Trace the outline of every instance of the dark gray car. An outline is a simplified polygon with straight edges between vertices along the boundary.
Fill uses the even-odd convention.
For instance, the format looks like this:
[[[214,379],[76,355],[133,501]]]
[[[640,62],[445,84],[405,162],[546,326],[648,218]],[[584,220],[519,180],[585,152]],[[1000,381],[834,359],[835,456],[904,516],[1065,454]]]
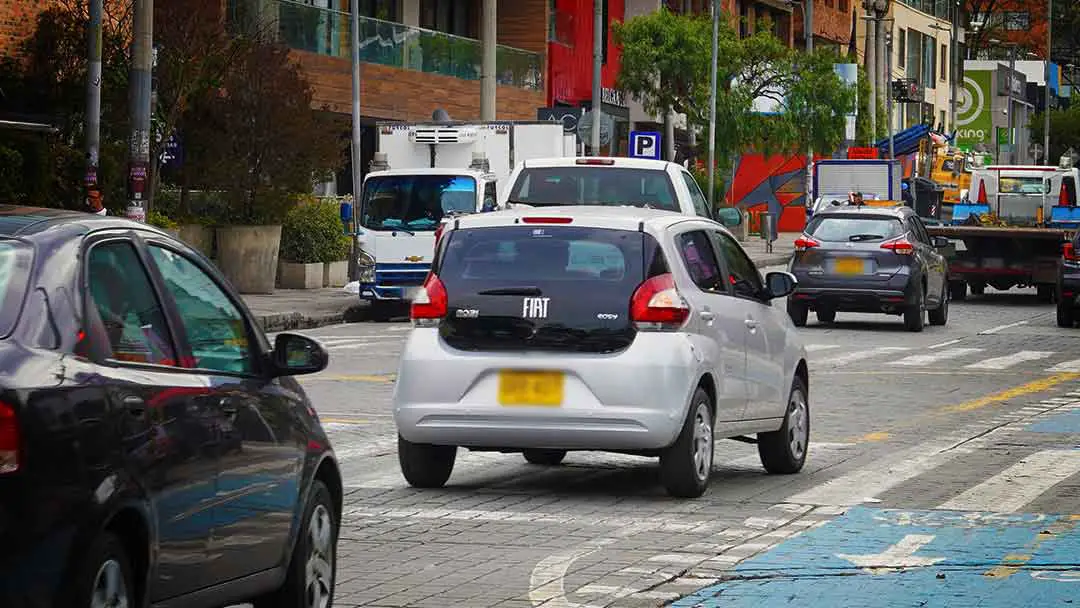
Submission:
[[[946,259],[936,250],[949,244],[943,237],[930,237],[918,216],[909,207],[892,207],[841,205],[820,209],[809,222],[802,236],[797,241],[790,269],[799,281],[796,290],[788,299],[787,309],[795,325],[806,325],[809,310],[814,310],[821,323],[833,323],[837,312],[881,313],[902,315],[907,330],[922,331],[927,310],[931,325],[943,325],[947,322],[949,301]]]

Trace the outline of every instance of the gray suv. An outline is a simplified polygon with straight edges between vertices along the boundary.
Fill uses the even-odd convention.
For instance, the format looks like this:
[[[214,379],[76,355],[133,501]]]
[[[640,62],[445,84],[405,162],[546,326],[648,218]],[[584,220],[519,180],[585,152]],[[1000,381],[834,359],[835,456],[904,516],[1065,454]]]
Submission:
[[[949,299],[946,260],[937,250],[948,245],[947,239],[929,236],[921,220],[913,210],[904,206],[888,207],[844,204],[827,207],[816,212],[797,241],[789,270],[798,279],[797,287],[786,303],[788,312],[796,326],[805,326],[811,308],[821,323],[833,323],[838,312],[884,313],[903,316],[905,327],[911,331],[922,331],[928,312],[931,325],[943,325],[947,323]]]

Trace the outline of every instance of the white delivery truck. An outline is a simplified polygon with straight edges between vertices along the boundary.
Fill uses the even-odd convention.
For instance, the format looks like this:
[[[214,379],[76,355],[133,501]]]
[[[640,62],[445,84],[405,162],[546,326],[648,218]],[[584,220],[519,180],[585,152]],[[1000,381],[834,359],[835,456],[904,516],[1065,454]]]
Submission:
[[[431,265],[437,230],[444,220],[456,215],[496,210],[499,195],[515,165],[529,159],[576,155],[576,136],[565,134],[561,124],[549,122],[476,122],[433,121],[429,123],[377,123],[377,150],[371,171],[365,177],[359,203],[353,211],[356,228],[356,273],[352,280],[358,282],[359,298],[372,302],[376,316],[384,316],[383,306],[406,304],[423,283]]]
[[[808,219],[817,210],[832,203],[831,201],[846,202],[849,193],[861,192],[864,200],[899,201],[902,197],[901,188],[902,168],[899,161],[880,159],[826,159],[813,162],[812,173],[813,178],[811,203],[807,210]]]

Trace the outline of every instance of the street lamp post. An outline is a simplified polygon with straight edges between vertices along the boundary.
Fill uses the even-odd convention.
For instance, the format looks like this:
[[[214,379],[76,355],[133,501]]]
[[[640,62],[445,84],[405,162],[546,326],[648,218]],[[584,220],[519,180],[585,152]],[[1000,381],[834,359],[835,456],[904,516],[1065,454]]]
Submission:
[[[1015,144],[1013,126],[1013,86],[1015,75],[1015,57],[1016,45],[1009,45],[1009,68],[1007,98],[1007,116],[1006,121],[1009,150],[1008,156],[1010,164],[1015,163]]]
[[[719,0],[713,0],[711,4],[712,18],[712,52],[710,84],[710,97],[708,139],[708,196],[711,209],[715,209],[715,147],[716,125],[716,111],[718,79],[718,46],[720,13]]]
[[[888,95],[885,85],[885,41],[884,20],[889,10],[891,0],[863,0],[863,6],[867,13],[864,18],[866,22],[866,51],[865,55],[870,91],[869,101],[871,124],[871,144],[875,140],[877,132],[877,98],[879,94]]]
[[[1044,164],[1050,164],[1050,107],[1051,103],[1050,82],[1050,63],[1052,56],[1052,35],[1053,13],[1053,0],[1048,0],[1047,43],[1047,51],[1044,69],[1045,75],[1044,139]]]

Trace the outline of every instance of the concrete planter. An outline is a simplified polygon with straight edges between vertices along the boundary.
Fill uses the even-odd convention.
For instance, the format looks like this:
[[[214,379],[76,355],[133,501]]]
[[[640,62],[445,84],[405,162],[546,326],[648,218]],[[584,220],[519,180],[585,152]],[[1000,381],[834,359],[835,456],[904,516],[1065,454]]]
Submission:
[[[177,227],[176,232],[178,238],[209,258],[213,252],[214,232],[213,228],[199,224],[187,224]]]
[[[336,261],[323,264],[323,276],[322,287],[344,287],[348,281],[348,260],[344,261]]]
[[[242,294],[273,294],[277,272],[281,233],[281,225],[270,226],[232,226],[220,227],[216,229],[218,266],[225,275]]]
[[[299,263],[281,262],[279,266],[278,287],[284,289],[317,289],[323,286],[324,271],[322,263],[311,263],[307,264]]]

